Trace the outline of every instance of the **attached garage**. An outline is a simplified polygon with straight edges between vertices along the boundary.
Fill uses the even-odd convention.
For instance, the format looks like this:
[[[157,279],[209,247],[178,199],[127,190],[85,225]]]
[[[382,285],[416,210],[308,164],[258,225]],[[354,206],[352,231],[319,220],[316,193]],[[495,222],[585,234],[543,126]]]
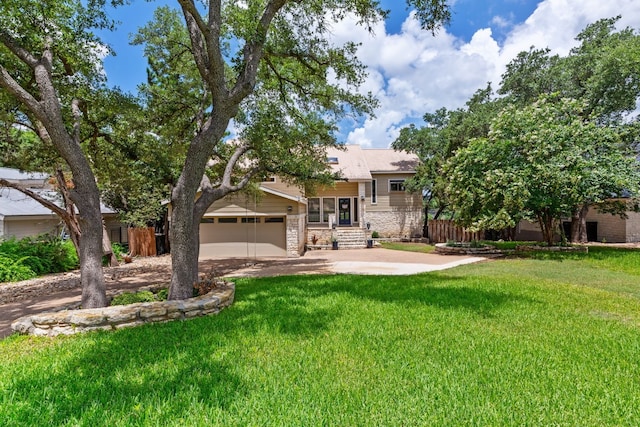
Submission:
[[[266,216],[264,217],[204,217],[200,225],[200,257],[237,257],[242,258],[265,257],[287,257],[286,236],[286,218],[282,216]]]

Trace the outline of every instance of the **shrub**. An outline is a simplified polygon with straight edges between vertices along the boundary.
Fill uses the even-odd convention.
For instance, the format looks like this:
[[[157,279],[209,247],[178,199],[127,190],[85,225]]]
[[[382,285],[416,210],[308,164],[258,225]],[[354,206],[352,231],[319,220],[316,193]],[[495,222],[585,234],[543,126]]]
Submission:
[[[126,292],[118,295],[113,298],[110,304],[111,306],[120,305],[125,305],[144,302],[166,301],[168,297],[168,288],[163,288],[158,290],[155,294],[152,292],[147,290],[135,292]]]
[[[14,259],[6,256],[0,255],[0,282],[12,282],[30,279],[35,277],[38,275],[28,266],[23,263],[28,257]]]
[[[58,238],[47,235],[32,237],[27,237],[20,240],[13,238],[0,242],[0,255],[12,261],[11,262],[5,261],[3,264],[5,268],[10,265],[19,269],[20,265],[28,267],[36,276],[52,273],[68,271],[77,268],[78,264],[78,258],[73,244],[69,241],[64,241]],[[24,271],[16,276],[17,277],[24,277]]]
[[[379,238],[379,233],[377,231],[373,231],[371,235],[371,237],[375,239],[375,238]]]
[[[135,303],[146,302],[152,302],[156,301],[155,295],[150,291],[141,291],[137,292],[126,292],[118,295],[113,298],[110,305],[112,306],[117,305],[126,305]]]

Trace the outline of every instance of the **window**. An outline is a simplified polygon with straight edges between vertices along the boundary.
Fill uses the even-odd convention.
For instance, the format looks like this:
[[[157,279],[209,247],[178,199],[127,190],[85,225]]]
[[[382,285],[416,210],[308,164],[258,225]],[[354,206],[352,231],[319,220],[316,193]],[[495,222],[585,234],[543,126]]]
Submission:
[[[358,219],[358,199],[359,198],[355,197],[353,199],[353,222],[359,222]]]
[[[242,223],[261,223],[260,218],[250,217],[243,217],[241,220]]]
[[[262,182],[272,182],[272,183],[276,182],[276,177],[274,176],[263,176],[262,178]]]
[[[404,181],[406,181],[403,179],[390,179],[389,182],[389,190],[390,192],[394,192],[405,191]]]
[[[330,164],[338,164],[338,157],[327,157],[327,163]]]
[[[375,179],[373,179],[371,183],[371,202],[372,204],[376,204],[377,202],[377,180]]]
[[[335,198],[323,198],[322,201],[322,212],[323,210],[322,222],[326,223],[329,222],[329,215],[331,214],[335,214],[336,212],[336,202]]]
[[[214,223],[214,218],[202,218],[200,221],[200,223],[204,224],[207,223]]]
[[[284,218],[282,217],[268,217],[270,218],[265,218],[265,223],[282,223],[284,222]]]
[[[222,224],[227,223],[238,223],[237,218],[224,218],[224,217],[218,219],[218,223]]]
[[[320,223],[320,198],[308,198],[308,223]]]

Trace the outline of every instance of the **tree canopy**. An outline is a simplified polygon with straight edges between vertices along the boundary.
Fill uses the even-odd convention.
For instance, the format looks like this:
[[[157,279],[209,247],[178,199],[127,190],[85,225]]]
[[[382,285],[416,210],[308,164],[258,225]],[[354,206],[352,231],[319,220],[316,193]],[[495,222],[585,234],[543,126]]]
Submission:
[[[598,204],[612,198],[639,194],[640,174],[635,156],[623,142],[619,129],[612,126],[599,126],[593,121],[584,121],[583,116],[585,107],[578,101],[565,98],[556,99],[551,95],[523,108],[508,105],[493,122],[488,137],[474,140],[465,148],[459,150],[444,169],[450,180],[447,190],[451,203],[456,207],[461,223],[473,229],[501,229],[514,226],[522,219],[532,220],[539,224],[546,242],[553,245],[556,228],[561,218],[572,215],[574,207],[585,203]]]

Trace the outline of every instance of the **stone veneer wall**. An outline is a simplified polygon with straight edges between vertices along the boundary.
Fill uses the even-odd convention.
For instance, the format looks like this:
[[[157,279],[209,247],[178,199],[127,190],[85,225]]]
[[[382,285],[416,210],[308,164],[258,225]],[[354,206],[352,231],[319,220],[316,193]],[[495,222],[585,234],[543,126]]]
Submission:
[[[407,211],[387,211],[383,212],[367,211],[365,221],[370,223],[370,232],[377,231],[381,237],[388,237],[411,238],[417,236],[422,236],[422,215],[421,211],[409,210]]]
[[[286,241],[287,257],[299,257],[302,253],[304,249],[304,243],[303,239],[304,235],[304,215],[287,215],[286,220]]]
[[[91,309],[72,310],[46,313],[22,317],[13,322],[11,326],[14,331],[24,334],[30,334],[40,336],[48,336],[67,335],[95,330],[115,330],[123,328],[137,326],[147,323],[165,322],[175,320],[183,320],[203,315],[215,314],[233,303],[235,292],[235,285],[231,283],[226,283],[205,295],[184,300],[142,303]]]

